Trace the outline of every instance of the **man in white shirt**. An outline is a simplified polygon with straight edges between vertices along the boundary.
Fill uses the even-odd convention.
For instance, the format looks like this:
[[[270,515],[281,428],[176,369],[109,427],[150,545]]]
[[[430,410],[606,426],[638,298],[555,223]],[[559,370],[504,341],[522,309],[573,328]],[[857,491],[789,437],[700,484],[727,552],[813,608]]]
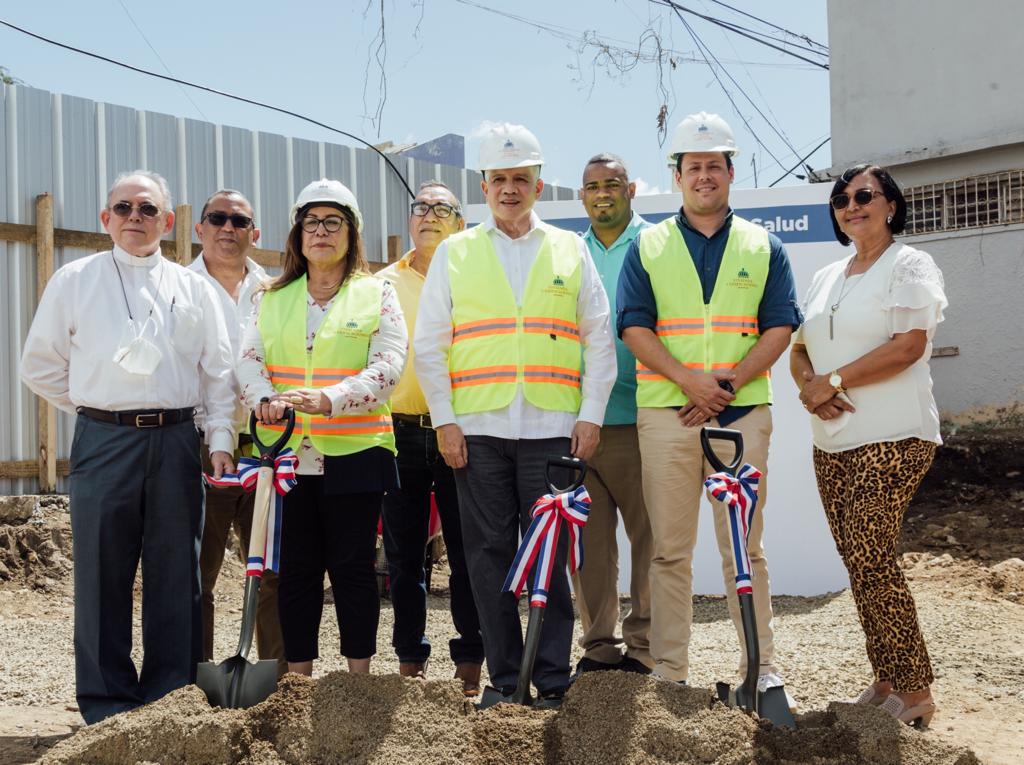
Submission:
[[[523,651],[522,634],[516,598],[501,591],[534,502],[548,491],[544,473],[548,457],[570,455],[588,459],[596,448],[607,401],[616,376],[615,354],[609,326],[608,300],[584,242],[577,236],[546,225],[531,211],[544,185],[539,173],[543,160],[537,139],[522,125],[501,124],[483,138],[480,148],[481,186],[492,214],[483,225],[450,237],[437,248],[426,280],[414,337],[416,374],[425,393],[442,455],[455,470],[467,562],[480,620],[491,684],[507,696],[514,691]],[[554,563],[546,615],[532,679],[544,706],[559,706],[568,682],[573,613],[565,567],[567,534],[562,534]],[[553,477],[564,485],[563,474]]]
[[[199,557],[203,492],[200,480],[199,438],[193,419],[196,406],[203,406],[214,474],[232,471],[234,394],[231,385],[230,345],[217,299],[207,281],[160,256],[159,239],[172,230],[174,218],[167,182],[154,172],[134,171],[117,177],[99,218],[115,243],[113,250],[78,259],[58,270],[47,286],[28,334],[21,362],[21,379],[36,393],[67,412],[78,412],[71,452],[71,515],[74,559],[76,692],[80,711],[88,724],[149,702],[194,681],[201,648]],[[140,675],[131,659],[133,587],[140,556],[143,568],[143,662]]]
[[[209,281],[220,302],[230,340],[233,360],[238,358],[245,327],[254,311],[254,295],[268,279],[267,272],[248,255],[260,236],[260,229],[255,226],[252,206],[245,196],[236,190],[222,189],[210,196],[204,204],[195,231],[204,251],[188,267]],[[200,565],[202,583],[203,661],[214,660],[214,592],[232,525],[238,534],[243,562],[248,551],[255,495],[236,486],[210,489],[206,493]],[[277,658],[280,675],[287,671],[277,607],[278,574],[268,570],[263,575],[260,588],[256,630],[257,645],[261,659]],[[237,397],[234,424],[239,436],[235,459],[242,456],[241,450],[252,444],[248,429],[248,411]],[[204,443],[201,450],[205,470],[210,468],[208,445]],[[196,421],[205,436],[205,412],[199,411]],[[238,394],[237,380],[232,375],[232,384]]]

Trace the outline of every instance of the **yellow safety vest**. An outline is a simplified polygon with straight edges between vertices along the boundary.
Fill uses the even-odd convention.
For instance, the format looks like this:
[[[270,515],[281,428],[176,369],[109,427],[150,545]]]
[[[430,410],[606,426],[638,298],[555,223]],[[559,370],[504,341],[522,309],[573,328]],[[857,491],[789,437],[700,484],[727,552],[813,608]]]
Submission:
[[[674,358],[687,368],[706,372],[733,369],[759,340],[758,311],[767,279],[770,257],[770,247],[767,230],[733,215],[729,236],[710,303],[705,306],[699,276],[674,215],[640,233],[639,250],[642,265],[649,274],[657,306],[656,334]],[[689,400],[677,385],[637,362],[637,404],[641,407],[684,406]],[[754,405],[772,402],[769,377],[766,371],[738,390],[733,405]]]
[[[311,353],[306,351],[307,297],[307,275],[302,276],[281,289],[266,292],[261,302],[257,323],[265,350],[265,363],[276,391],[300,387],[325,388],[361,371],[367,366],[370,337],[379,326],[383,282],[375,277],[357,274],[350,277],[342,287],[316,333]],[[385,404],[370,412],[333,417],[297,413],[295,431],[286,445],[296,450],[305,436],[323,454],[333,456],[350,454],[381,445],[396,454],[390,408]],[[260,426],[256,427],[260,440],[266,443],[278,438],[284,425]]]
[[[526,400],[541,409],[578,412],[581,400],[581,349],[577,315],[577,301],[583,274],[577,235],[543,224],[544,238],[527,280],[520,309],[487,233],[481,225],[448,238],[448,264],[452,305],[453,334],[449,357],[453,409],[458,414],[495,410],[510,405],[520,383]]]

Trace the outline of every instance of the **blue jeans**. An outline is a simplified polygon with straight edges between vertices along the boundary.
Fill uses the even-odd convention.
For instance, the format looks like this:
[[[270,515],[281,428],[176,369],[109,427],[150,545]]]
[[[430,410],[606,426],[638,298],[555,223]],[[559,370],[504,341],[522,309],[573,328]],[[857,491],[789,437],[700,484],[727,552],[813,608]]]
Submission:
[[[395,417],[394,424],[398,452],[397,461],[401,488],[387,493],[383,505],[383,542],[389,566],[391,599],[394,611],[393,645],[400,662],[424,662],[430,656],[431,646],[425,634],[427,608],[424,563],[429,521],[431,491],[435,493],[451,574],[449,580],[451,614],[457,636],[449,641],[450,657],[455,664],[483,662],[484,654],[479,621],[470,586],[464,551],[458,501],[453,472],[444,462],[438,451],[435,432],[430,428]]]

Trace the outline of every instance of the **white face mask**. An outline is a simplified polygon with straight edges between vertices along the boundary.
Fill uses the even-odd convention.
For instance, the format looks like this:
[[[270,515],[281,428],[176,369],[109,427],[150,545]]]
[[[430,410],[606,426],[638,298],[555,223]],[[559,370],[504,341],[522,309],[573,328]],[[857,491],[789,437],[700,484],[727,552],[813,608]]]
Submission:
[[[118,347],[113,357],[113,361],[125,371],[133,375],[149,376],[155,371],[162,358],[162,352],[154,343],[144,337],[145,331],[153,320],[149,317],[143,324],[141,329],[137,329],[134,321],[129,320],[123,330]],[[153,325],[155,331],[155,321]]]

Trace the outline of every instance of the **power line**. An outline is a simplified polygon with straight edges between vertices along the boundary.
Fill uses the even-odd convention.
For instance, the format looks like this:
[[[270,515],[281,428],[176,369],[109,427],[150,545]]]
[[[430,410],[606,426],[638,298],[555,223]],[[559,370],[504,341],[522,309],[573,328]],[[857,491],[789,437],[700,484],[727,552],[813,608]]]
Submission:
[[[782,155],[783,159],[787,159],[791,156],[799,156],[810,146],[817,144],[822,141],[823,137],[819,136],[803,145],[795,152],[790,152]],[[758,164],[758,175],[771,168],[777,166],[775,162],[770,162],[766,165],[762,164]],[[736,178],[735,184],[743,184],[755,177],[750,173],[740,178]],[[827,133],[823,138],[828,138]],[[777,165],[782,169],[782,165]]]
[[[831,137],[827,137],[810,152],[799,160],[796,165],[787,170],[785,173],[769,185],[769,188],[773,187],[783,180],[795,170],[805,163],[811,156],[829,141]]]
[[[388,156],[370,143],[360,137],[298,113],[289,110],[185,80],[144,69],[89,51],[72,46],[43,36],[18,26],[1,18],[0,24],[28,36],[54,46],[90,57],[138,73],[183,85],[241,102],[256,106],[287,115],[349,138],[362,144],[376,153],[383,159],[405,187],[411,198],[415,199],[415,195],[404,176],[397,168]]]
[[[128,9],[123,0],[117,0],[128,19],[138,32],[140,36],[156,57],[169,76],[173,74],[166,63],[149,40]],[[210,121],[198,105],[180,84],[179,88],[183,94],[189,101],[204,120]]]
[[[730,5],[720,0],[709,0],[709,1],[733,11],[736,13],[747,17],[792,36],[805,41],[810,44],[818,47],[827,53],[829,49],[828,46],[817,42],[805,34],[797,33],[780,26]]]

